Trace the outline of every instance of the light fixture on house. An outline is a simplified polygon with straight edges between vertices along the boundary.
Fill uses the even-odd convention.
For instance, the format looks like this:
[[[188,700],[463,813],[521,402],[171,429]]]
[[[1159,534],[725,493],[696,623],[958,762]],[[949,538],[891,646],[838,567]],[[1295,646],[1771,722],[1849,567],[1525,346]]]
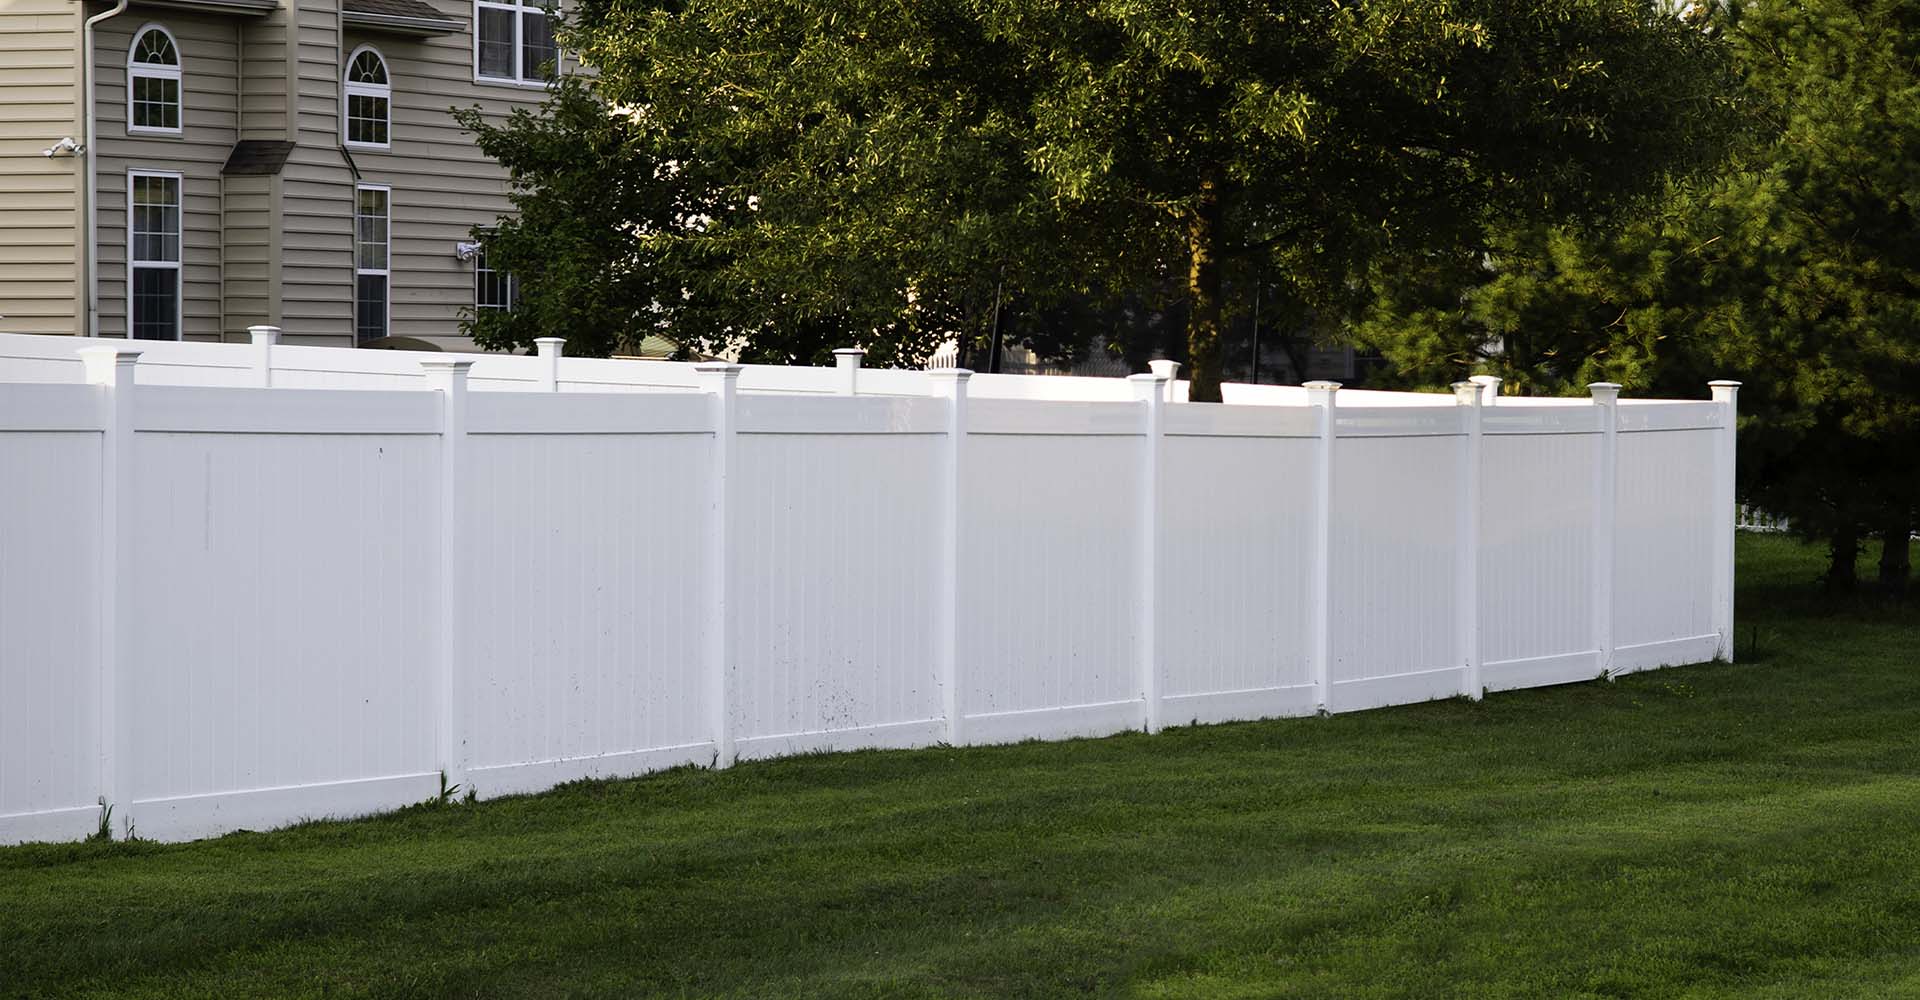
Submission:
[[[471,261],[477,257],[482,245],[476,241],[458,241],[455,245],[455,253],[457,258],[462,261]]]
[[[50,147],[43,151],[43,155],[48,158],[54,158],[58,156],[76,156],[83,152],[85,147],[70,136],[60,140]]]

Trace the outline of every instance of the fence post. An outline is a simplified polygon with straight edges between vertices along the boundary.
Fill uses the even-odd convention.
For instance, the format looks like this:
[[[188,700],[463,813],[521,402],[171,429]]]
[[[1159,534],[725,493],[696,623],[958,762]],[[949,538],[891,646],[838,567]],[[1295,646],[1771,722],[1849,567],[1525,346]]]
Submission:
[[[1472,700],[1482,700],[1485,690],[1480,642],[1480,588],[1482,456],[1484,393],[1482,387],[1470,380],[1452,384],[1458,406],[1464,407],[1465,435],[1463,439],[1462,486],[1457,534],[1458,547],[1456,589],[1459,654],[1464,668],[1463,693]]]
[[[1175,399],[1175,384],[1180,363],[1166,359],[1155,359],[1148,362],[1150,371],[1154,375],[1162,378],[1166,381],[1163,396],[1168,403],[1181,401]]]
[[[1332,520],[1332,492],[1334,465],[1336,395],[1342,384],[1330,381],[1312,381],[1305,384],[1310,406],[1315,408],[1318,446],[1313,479],[1312,529],[1313,533],[1308,627],[1310,635],[1309,664],[1318,709],[1323,715],[1331,712],[1331,630],[1330,611]]]
[[[1734,660],[1734,618],[1736,497],[1737,397],[1741,382],[1728,380],[1716,380],[1709,383],[1713,399],[1721,408],[1721,428],[1716,438],[1713,507],[1715,547],[1714,551],[1713,624],[1720,637],[1717,657],[1730,663]]]
[[[131,786],[132,728],[131,672],[134,654],[130,610],[136,588],[131,575],[135,367],[142,350],[128,345],[79,349],[88,383],[103,387],[105,404],[101,472],[101,512],[97,559],[99,647],[97,691],[99,700],[98,779],[103,817],[117,817],[122,838],[134,833],[133,790]]]
[[[557,337],[534,338],[538,355],[543,363],[541,369],[540,386],[543,391],[557,392],[559,388],[559,372],[565,338]]]
[[[1142,404],[1143,424],[1143,447],[1141,452],[1139,510],[1136,527],[1138,576],[1136,588],[1134,617],[1138,628],[1137,648],[1139,687],[1142,697],[1142,726],[1147,733],[1158,732],[1162,726],[1161,659],[1159,606],[1162,461],[1164,411],[1169,377],[1157,372],[1128,376],[1134,398]]]
[[[462,665],[455,595],[462,577],[458,547],[464,543],[463,467],[466,460],[467,393],[471,360],[432,359],[420,361],[429,385],[441,394],[443,410],[441,437],[439,508],[440,539],[437,583],[434,690],[438,755],[446,789],[466,785],[466,741],[459,729],[457,678]]]
[[[280,327],[268,325],[248,326],[249,339],[253,347],[254,365],[256,384],[261,387],[271,387],[273,383],[272,372],[272,352],[282,331]]]
[[[1496,376],[1482,374],[1470,376],[1467,380],[1479,388],[1483,405],[1490,406],[1497,404],[1502,379]]]
[[[709,477],[709,506],[707,588],[707,658],[709,721],[715,747],[714,768],[728,768],[736,761],[731,674],[734,659],[731,603],[729,593],[733,539],[732,520],[738,380],[742,366],[728,363],[700,363],[694,368],[712,399],[714,442]]]
[[[848,396],[856,395],[859,373],[864,357],[864,350],[859,348],[842,348],[834,351],[838,380],[837,394]]]
[[[1619,383],[1597,382],[1588,385],[1592,403],[1596,409],[1599,432],[1593,501],[1593,535],[1592,622],[1601,676],[1614,678],[1616,641],[1614,636],[1615,602],[1614,564],[1617,540],[1617,444]]]
[[[964,738],[964,707],[959,686],[959,623],[960,495],[965,459],[967,391],[971,370],[948,368],[929,371],[934,395],[948,398],[947,433],[941,484],[941,525],[940,550],[935,562],[937,577],[935,591],[934,655],[942,694],[942,705],[946,726],[945,742],[959,746]]]

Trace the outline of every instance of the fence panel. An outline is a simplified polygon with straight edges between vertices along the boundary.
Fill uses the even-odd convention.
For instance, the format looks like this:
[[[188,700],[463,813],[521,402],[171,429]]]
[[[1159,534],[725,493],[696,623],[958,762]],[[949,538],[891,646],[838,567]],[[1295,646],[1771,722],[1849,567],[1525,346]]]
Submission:
[[[735,633],[735,709],[740,754],[751,757],[832,748],[927,745],[939,739],[943,725],[932,635],[938,563],[940,461],[945,429],[945,405],[930,399],[758,397],[739,400],[734,562],[730,573]]]
[[[1594,578],[1595,501],[1600,465],[1601,435],[1593,428],[1592,409],[1541,413],[1538,424],[1503,407],[1493,407],[1484,444],[1479,591],[1484,683],[1490,691],[1594,678],[1604,669],[1595,636]],[[1566,415],[1584,419],[1571,426],[1553,421]],[[1524,428],[1540,433],[1513,433]]]
[[[497,394],[471,396],[464,472],[458,629],[465,652],[459,667],[459,730],[467,741],[468,779],[482,795],[527,791],[578,778],[637,773],[685,762],[710,763],[712,746],[703,715],[704,602],[711,429],[704,396],[524,396]]]
[[[1659,414],[1655,422],[1660,429],[1627,431],[1627,410],[1623,407],[1619,452],[1616,576],[1617,639],[1616,668],[1619,672],[1704,661],[1714,656],[1720,642],[1713,625],[1714,537],[1734,514],[1730,507],[1721,517],[1712,507],[1716,429],[1690,429],[1668,414]],[[1713,414],[1697,409],[1688,419],[1696,428]]]
[[[1228,407],[1171,407],[1167,419],[1161,606],[1166,720],[1170,723],[1207,722],[1311,713],[1316,707],[1307,638],[1313,520],[1308,480],[1313,474],[1317,442],[1306,411]]]
[[[1451,409],[1428,412],[1401,424],[1378,412],[1354,416],[1354,426],[1364,437],[1338,437],[1333,459],[1330,603],[1330,710],[1350,710],[1451,695],[1463,690],[1464,666],[1457,658],[1456,589],[1461,466],[1457,412]]]
[[[1135,664],[1135,565],[1141,408],[1131,403],[1059,403],[982,399],[971,401],[964,479],[960,490],[959,661],[961,703],[970,740],[980,742],[1109,733],[1141,725],[1143,709]]]
[[[131,620],[130,678],[132,815],[141,836],[179,837],[284,820],[289,801],[318,801],[356,811],[420,800],[437,785],[427,671],[433,655],[424,621],[435,586],[436,454],[437,411],[432,394],[320,393],[145,387],[135,393],[133,477],[123,500],[132,506],[131,564],[122,569],[138,582]],[[324,428],[357,425],[362,433],[326,433]]]
[[[0,842],[22,839],[74,840],[93,832],[99,822],[99,618],[94,610],[100,555],[102,431],[95,387],[74,385],[0,385],[0,488]]]

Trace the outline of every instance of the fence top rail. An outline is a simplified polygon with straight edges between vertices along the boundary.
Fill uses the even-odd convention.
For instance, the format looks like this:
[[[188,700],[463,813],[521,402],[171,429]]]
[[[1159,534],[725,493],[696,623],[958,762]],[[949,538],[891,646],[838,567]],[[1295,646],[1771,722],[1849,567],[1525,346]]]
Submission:
[[[269,378],[276,387],[334,389],[399,389],[425,385],[420,362],[431,359],[471,361],[469,387],[480,392],[560,390],[573,393],[702,391],[704,385],[693,362],[619,358],[578,358],[490,353],[392,351],[275,343],[265,350],[256,343],[144,341],[135,379],[145,385],[255,386]],[[925,370],[851,367],[742,365],[737,388],[744,394],[926,397],[939,395],[932,376]],[[1136,395],[1125,378],[975,373],[966,392],[976,399],[1070,403],[1133,403]],[[76,352],[97,342],[63,336],[0,333],[0,382],[82,382],[83,369]],[[1354,388],[1337,392],[1338,408],[1447,409],[1458,404],[1452,393],[1388,391]],[[1313,404],[1305,387],[1227,382],[1221,389],[1226,404],[1267,407],[1307,407]],[[1588,397],[1507,397],[1488,398],[1493,409],[1591,407]],[[1620,399],[1622,409],[1698,406],[1697,400]],[[1189,383],[1174,379],[1167,390],[1171,402],[1187,400]],[[1655,426],[1681,418],[1648,418]]]
[[[437,394],[419,391],[389,390],[311,390],[289,391],[261,388],[147,385],[138,387],[134,399],[135,430],[147,432],[323,434],[439,434],[442,428],[443,409]]]
[[[467,396],[467,432],[474,435],[631,435],[710,434],[714,428],[710,397],[704,393],[686,392],[534,393],[512,392],[474,392]]]
[[[92,385],[47,383],[13,383],[0,386],[0,432],[101,431],[106,429],[106,414],[103,398],[98,388]]]

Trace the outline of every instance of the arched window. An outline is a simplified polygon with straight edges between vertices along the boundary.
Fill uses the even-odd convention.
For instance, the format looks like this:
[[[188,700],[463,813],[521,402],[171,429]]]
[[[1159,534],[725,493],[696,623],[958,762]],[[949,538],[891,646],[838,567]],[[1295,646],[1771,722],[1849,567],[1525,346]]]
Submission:
[[[344,83],[345,107],[345,140],[348,145],[390,149],[391,87],[387,66],[379,52],[368,45],[355,49],[348,60]]]
[[[128,75],[128,112],[127,127],[129,132],[179,134],[182,130],[182,71],[179,50],[171,34],[160,25],[148,25],[137,31],[129,52]]]

